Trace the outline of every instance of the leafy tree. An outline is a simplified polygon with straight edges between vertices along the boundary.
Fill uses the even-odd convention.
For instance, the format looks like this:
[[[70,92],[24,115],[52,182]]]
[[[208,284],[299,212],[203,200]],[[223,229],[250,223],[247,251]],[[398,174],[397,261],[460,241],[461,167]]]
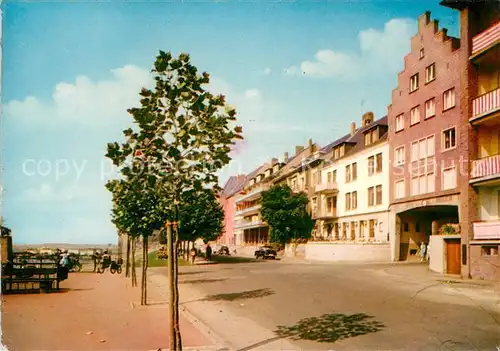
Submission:
[[[220,236],[223,231],[224,212],[217,199],[212,189],[205,189],[198,192],[185,192],[179,214],[180,224],[179,232],[181,240],[192,241],[201,238],[206,242],[215,240]]]
[[[294,243],[300,239],[307,239],[311,237],[311,233],[314,226],[314,221],[307,211],[307,206],[309,201],[306,193],[295,193],[286,185],[275,185],[262,194],[262,206],[261,210],[262,218],[270,225],[270,241],[282,244],[293,242]]]
[[[107,183],[107,188],[113,193],[114,206],[112,214],[112,219],[114,223],[120,231],[127,232],[132,241],[132,285],[137,286],[135,267],[135,252],[136,240],[142,236],[143,242],[142,268],[141,291],[141,305],[147,304],[147,285],[146,274],[148,263],[148,237],[152,234],[153,230],[158,229],[162,226],[165,214],[159,209],[163,202],[158,198],[154,189],[147,189],[143,190],[140,183],[136,182],[127,182],[123,180],[113,180]]]
[[[134,221],[144,221],[149,223],[144,230],[150,230],[159,218],[166,218],[166,226],[169,256],[168,261],[170,296],[169,310],[170,320],[170,350],[182,350],[182,345],[179,324],[178,301],[178,275],[177,252],[179,244],[179,206],[185,193],[192,191],[198,192],[211,187],[216,189],[218,181],[217,171],[229,163],[231,147],[236,139],[241,139],[242,128],[230,125],[237,119],[235,110],[227,106],[223,95],[215,95],[204,89],[209,82],[209,73],[198,73],[197,69],[190,61],[189,54],[180,54],[176,59],[168,52],[160,51],[156,58],[152,72],[155,84],[152,89],[143,88],[140,93],[140,107],[128,109],[133,118],[136,127],[123,131],[126,141],[123,145],[116,142],[108,144],[108,157],[120,168],[120,172],[125,182],[131,183],[132,188],[154,193],[156,199],[165,202],[143,217],[135,216]]]

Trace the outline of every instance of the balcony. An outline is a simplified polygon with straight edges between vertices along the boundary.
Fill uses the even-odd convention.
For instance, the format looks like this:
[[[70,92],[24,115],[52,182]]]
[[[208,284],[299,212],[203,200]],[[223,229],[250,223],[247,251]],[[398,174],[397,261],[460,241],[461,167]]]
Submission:
[[[500,221],[483,221],[479,222],[473,223],[474,240],[500,240]]]
[[[475,183],[479,182],[500,180],[500,154],[472,161],[472,165],[471,178],[471,183]]]
[[[471,123],[476,123],[484,121],[487,116],[491,115],[496,112],[500,111],[500,88],[491,91],[476,98],[472,100],[473,108],[472,116],[470,120]]]
[[[472,46],[471,59],[475,58],[492,48],[500,42],[500,22],[496,22],[498,23],[494,24],[487,29],[475,36],[472,40]]]
[[[306,185],[302,186],[297,185],[295,186],[291,186],[292,191],[295,193],[306,192],[308,191],[308,187]]]
[[[336,182],[324,182],[317,185],[316,184],[315,191],[318,193],[334,193],[338,192],[338,186]]]
[[[259,227],[266,226],[266,223],[259,219],[260,220],[246,220],[243,219],[235,221],[234,226],[235,229],[247,229]]]
[[[315,216],[314,214],[313,218],[318,219],[326,219],[333,218],[337,217],[336,209],[329,209],[331,210],[315,211]]]
[[[236,199],[236,203],[238,203],[244,201],[251,201],[256,199],[259,198],[261,193],[268,190],[269,188],[269,184],[267,183],[263,183],[265,184],[260,184],[252,187],[248,189],[243,190],[240,194]]]
[[[238,210],[238,208],[235,212],[235,215],[240,216],[247,216],[251,214],[258,213],[261,207],[261,204],[257,204],[255,205],[244,209]]]

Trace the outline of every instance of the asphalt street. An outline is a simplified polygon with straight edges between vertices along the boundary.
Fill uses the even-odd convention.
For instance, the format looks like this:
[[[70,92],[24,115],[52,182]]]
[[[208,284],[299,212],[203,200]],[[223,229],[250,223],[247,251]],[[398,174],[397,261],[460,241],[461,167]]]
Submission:
[[[237,350],[271,350],[280,349],[315,350],[496,350],[500,345],[500,331],[499,296],[491,288],[472,281],[452,282],[442,278],[428,275],[426,265],[314,264],[301,264],[276,261],[266,261],[257,263],[222,264],[181,267],[180,280],[182,306],[196,316]],[[166,274],[165,268],[160,268],[155,271],[160,275]]]

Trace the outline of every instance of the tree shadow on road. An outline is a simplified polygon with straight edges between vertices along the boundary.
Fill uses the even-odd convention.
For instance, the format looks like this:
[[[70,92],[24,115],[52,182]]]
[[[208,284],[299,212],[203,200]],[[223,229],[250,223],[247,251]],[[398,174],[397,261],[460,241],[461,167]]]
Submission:
[[[218,282],[227,280],[226,278],[223,278],[219,279],[201,279],[191,280],[179,281],[179,284],[192,284],[209,283]]]
[[[337,314],[326,314],[319,317],[304,318],[296,324],[292,326],[278,326],[274,333],[282,338],[290,338],[293,340],[306,340],[327,343],[332,343],[336,341],[380,331],[385,325],[373,319],[373,317],[363,313],[351,314],[353,315]]]
[[[268,296],[275,294],[273,290],[265,288],[266,289],[259,289],[234,293],[230,293],[211,295],[206,297],[201,300],[203,301],[234,301],[255,298],[260,298]]]

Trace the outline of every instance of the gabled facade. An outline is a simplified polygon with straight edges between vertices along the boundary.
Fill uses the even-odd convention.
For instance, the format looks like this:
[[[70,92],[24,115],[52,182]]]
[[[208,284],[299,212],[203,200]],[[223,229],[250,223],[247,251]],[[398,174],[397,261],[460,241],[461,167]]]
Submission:
[[[467,159],[468,128],[461,115],[461,99],[462,89],[460,78],[462,48],[458,39],[447,36],[447,29],[440,29],[437,20],[432,20],[429,11],[418,18],[418,32],[411,40],[411,51],[404,59],[404,70],[398,75],[398,87],[392,92],[392,103],[388,108],[389,130],[389,139],[391,154],[390,173],[391,231],[395,233],[394,254],[396,260],[418,259],[421,243],[430,244],[431,268],[438,272],[459,274],[461,270],[461,239],[459,231],[461,196],[460,183],[467,182],[468,174],[463,169],[467,167]],[[444,228],[455,228],[446,230],[447,236],[440,235]]]

